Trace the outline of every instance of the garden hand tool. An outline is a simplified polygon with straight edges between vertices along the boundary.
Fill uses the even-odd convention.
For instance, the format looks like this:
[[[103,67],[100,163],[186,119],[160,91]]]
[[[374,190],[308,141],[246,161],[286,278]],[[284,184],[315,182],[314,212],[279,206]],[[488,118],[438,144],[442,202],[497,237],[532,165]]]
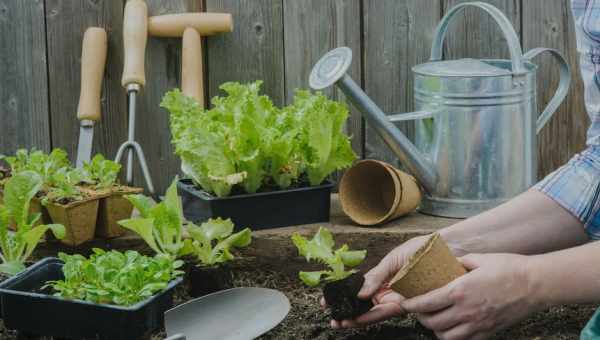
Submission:
[[[231,340],[244,340],[256,338],[270,330],[280,323],[286,316],[290,309],[290,302],[283,293],[271,289],[251,287],[253,288],[235,288],[211,294],[189,301],[170,310],[165,313],[165,326],[168,338],[164,340],[193,340],[208,339]]]
[[[93,141],[94,124],[101,120],[101,99],[102,83],[107,55],[107,33],[103,28],[95,27],[90,27],[85,31],[82,45],[81,68],[81,87],[78,107],[77,112],[77,117],[80,122],[80,130],[76,163],[77,168],[81,168],[84,162],[89,162],[91,157]]]
[[[144,67],[147,38],[147,4],[142,0],[128,0],[125,6],[124,13],[123,35],[124,45],[124,67],[122,79],[122,85],[126,88],[128,95],[129,124],[128,129],[128,140],[120,146],[115,158],[115,162],[120,162],[124,152],[128,150],[126,179],[127,185],[132,185],[133,179],[133,160],[135,151],[140,164],[149,193],[154,195],[154,189],[144,154],[142,148],[135,140],[136,108],[136,96],[145,84],[145,74]]]
[[[460,4],[450,9],[438,26],[433,40],[430,62],[414,66],[414,101],[417,112],[387,116],[346,73],[353,59],[350,48],[342,47],[329,52],[318,61],[310,74],[310,86],[317,91],[335,84],[358,109],[404,165],[426,190],[419,211],[438,216],[461,218],[472,216],[501,204],[525,191],[537,181],[537,135],[564,100],[568,92],[571,78],[568,64],[558,51],[550,49],[536,49],[523,54],[519,38],[510,21],[498,8],[483,2],[471,2]],[[476,59],[442,60],[444,40],[451,20],[467,7],[475,7],[487,13],[499,26],[509,46],[510,59]],[[548,52],[557,59],[560,71],[560,82],[555,95],[541,114],[537,112],[536,79],[537,67],[532,60],[542,52]],[[413,144],[393,123],[415,121],[415,136]]]
[[[195,98],[201,107],[205,107],[204,96],[203,73],[203,58],[202,51],[201,36],[213,35],[218,33],[229,32],[233,31],[233,22],[231,14],[221,13],[184,13],[180,14],[173,14],[149,17],[148,28],[150,35],[160,37],[182,37],[182,57],[181,86],[183,94]]]

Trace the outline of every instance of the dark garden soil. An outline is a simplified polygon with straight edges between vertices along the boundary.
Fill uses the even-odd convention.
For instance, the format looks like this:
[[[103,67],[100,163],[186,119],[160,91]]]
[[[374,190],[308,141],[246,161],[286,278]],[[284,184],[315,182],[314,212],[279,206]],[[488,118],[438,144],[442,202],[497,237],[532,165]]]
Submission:
[[[329,315],[321,310],[317,302],[322,291],[318,288],[307,288],[298,280],[279,273],[252,268],[251,270],[242,271],[238,270],[234,271],[234,284],[239,287],[254,286],[278,289],[285,293],[290,300],[292,308],[285,320],[277,327],[260,338],[262,340],[291,339],[295,340],[308,339],[327,340],[331,339],[358,340],[366,339],[373,340],[394,339],[409,340],[434,339],[436,338],[411,317],[401,317],[363,329],[335,331],[329,328]],[[595,310],[594,306],[567,306],[554,308],[548,311],[539,313],[499,335],[493,339],[510,340],[522,340],[526,339],[549,340],[579,339],[579,332]],[[15,332],[6,330],[0,323],[0,340],[9,339],[22,339]],[[191,298],[187,295],[186,287],[180,287],[176,292],[175,303],[181,303]],[[148,337],[149,340],[162,340],[166,335],[162,332],[157,332]],[[49,340],[52,338],[39,338],[35,340]]]

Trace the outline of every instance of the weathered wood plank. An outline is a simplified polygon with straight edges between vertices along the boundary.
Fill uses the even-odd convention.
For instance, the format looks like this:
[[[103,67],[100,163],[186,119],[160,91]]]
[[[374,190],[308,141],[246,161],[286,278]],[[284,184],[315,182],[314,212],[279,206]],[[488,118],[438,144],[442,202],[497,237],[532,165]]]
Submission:
[[[509,57],[507,44],[497,24],[488,14],[481,10],[473,8],[467,8],[460,14],[455,17],[454,22],[450,25],[447,36],[447,47],[445,55],[447,59],[453,59],[466,57],[481,58],[505,58]],[[514,28],[519,36],[521,31],[521,25],[520,0],[484,0],[483,2],[489,3],[500,9],[508,18],[512,23]],[[460,3],[469,2],[471,0],[444,0],[444,11],[446,13],[451,8]]]
[[[433,33],[440,18],[441,5],[439,0],[408,0],[404,1],[387,0],[383,1],[364,1],[364,86],[367,93],[385,112],[392,113],[410,112],[414,108],[413,91],[413,78],[411,68],[415,65],[426,61],[429,57]],[[374,158],[397,164],[397,159],[372,128],[367,124],[365,131],[366,136],[365,149],[366,158]],[[407,134],[411,135],[413,123],[398,124]]]
[[[541,133],[538,140],[539,162],[539,169],[538,173],[541,178],[566,162],[571,157],[585,146],[586,131],[589,123],[583,100],[583,85],[580,74],[574,29],[574,24],[568,1],[558,0],[529,0],[523,2],[523,17],[528,19],[523,21],[523,44],[525,50],[541,46],[557,49],[562,52],[571,66],[573,73],[572,85],[569,96],[564,103]],[[559,82],[559,76],[556,62],[548,56],[544,56],[533,61],[540,66],[537,74],[538,78],[538,103],[540,113],[551,99]]]
[[[103,83],[102,104],[102,119],[94,128],[94,144],[93,153],[101,153],[113,159],[119,145],[126,139],[127,121],[125,94],[120,85],[123,55],[122,40],[122,21],[123,5],[121,1],[109,0],[93,1],[65,0],[46,0],[46,16],[47,28],[51,123],[52,129],[52,146],[66,149],[75,161],[79,131],[79,122],[76,117],[80,88],[81,66],[81,50],[83,35],[87,27],[96,26],[106,29],[108,36],[108,52]]]
[[[44,23],[44,0],[21,1],[9,0],[0,0],[0,67],[0,124],[1,128],[0,139],[0,153],[11,154],[17,149],[34,147],[46,150],[50,149],[50,125],[48,111],[48,79],[46,57],[46,29]]]
[[[284,6],[285,85],[286,89],[286,103],[292,103],[295,89],[300,88],[305,89],[309,88],[308,83],[309,74],[317,60],[331,49],[342,46],[347,46],[353,50],[353,63],[350,70],[350,75],[358,84],[362,84],[361,68],[362,60],[361,27],[357,20],[361,15],[361,5],[360,0],[306,0],[302,1],[286,0]],[[347,130],[349,134],[353,136],[353,148],[358,155],[362,154],[363,145],[362,126],[362,118],[356,110],[352,110],[348,123]],[[330,88],[324,91],[327,95],[339,100],[344,100],[341,91]]]
[[[158,106],[165,92],[173,88],[180,87],[181,69],[181,38],[159,38],[149,37],[146,54],[146,85],[139,97],[136,129],[137,139],[143,148],[156,189],[158,193],[163,193],[179,170],[179,159],[174,153],[171,141],[168,112]],[[201,1],[195,0],[175,0],[171,1],[155,0],[147,0],[149,16],[167,14],[187,12],[199,12],[201,8]],[[136,162],[134,169],[135,182],[142,187],[145,183]]]
[[[207,45],[208,55],[207,59],[208,81],[207,87],[210,99],[220,93],[219,86],[223,83],[229,81],[249,82],[257,80],[263,80],[263,92],[271,97],[276,105],[282,105],[285,100],[285,91],[283,33],[283,7],[282,0],[206,0],[206,12],[224,12],[233,14],[234,29],[232,33],[222,34],[207,38]]]

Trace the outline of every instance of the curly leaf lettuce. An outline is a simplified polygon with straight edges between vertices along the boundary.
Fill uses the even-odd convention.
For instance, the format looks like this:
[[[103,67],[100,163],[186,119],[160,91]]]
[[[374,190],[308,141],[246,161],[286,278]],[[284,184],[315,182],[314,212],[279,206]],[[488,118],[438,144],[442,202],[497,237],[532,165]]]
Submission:
[[[362,263],[366,256],[366,250],[352,251],[345,244],[336,250],[333,250],[335,244],[331,232],[325,228],[321,227],[310,241],[297,233],[292,234],[292,241],[297,248],[300,255],[304,257],[309,261],[315,260],[328,266],[330,270],[326,270],[311,272],[299,272],[299,278],[308,286],[317,286],[321,281],[323,277],[325,281],[337,281],[345,278],[356,272],[356,270],[347,270],[346,267],[351,268],[356,267]]]
[[[276,108],[268,97],[260,94],[261,81],[248,84],[226,83],[220,86],[227,96],[212,98],[213,109],[203,110],[194,99],[184,96],[178,89],[168,92],[160,105],[170,111],[170,125],[175,152],[182,159],[182,171],[206,191],[221,197],[228,196],[234,186],[238,186],[248,193],[253,193],[266,186],[274,186],[284,189],[294,185],[301,185],[308,179],[309,185],[319,185],[334,171],[349,166],[356,157],[351,148],[349,139],[342,130],[349,113],[346,106],[329,100],[321,94],[312,94],[307,91],[298,91],[293,104],[282,109]]]

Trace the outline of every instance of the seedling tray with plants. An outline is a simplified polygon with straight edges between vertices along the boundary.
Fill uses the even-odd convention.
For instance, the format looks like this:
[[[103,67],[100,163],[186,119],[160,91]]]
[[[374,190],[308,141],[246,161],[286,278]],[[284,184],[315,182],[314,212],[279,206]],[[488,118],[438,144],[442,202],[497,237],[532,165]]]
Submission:
[[[329,221],[330,191],[333,185],[326,179],[334,172],[350,166],[356,157],[351,147],[350,138],[344,132],[344,126],[348,116],[348,108],[343,104],[329,100],[321,94],[313,94],[307,91],[297,91],[293,104],[282,108],[276,107],[267,96],[259,95],[261,81],[249,84],[225,83],[221,87],[227,96],[213,98],[213,109],[205,110],[192,98],[184,96],[178,89],[165,94],[161,106],[170,111],[170,125],[175,152],[181,159],[183,172],[187,178],[178,184],[183,199],[185,218],[198,224],[214,217],[229,218],[237,225],[248,226],[253,229],[259,229]]]
[[[156,294],[149,296],[150,291],[138,291],[143,300],[133,304],[125,306],[103,303],[97,303],[54,296],[52,285],[63,289],[63,295],[68,296],[75,288],[70,286],[69,280],[64,283],[47,284],[65,279],[63,272],[64,262],[57,258],[47,258],[35,264],[22,273],[7,280],[0,284],[0,297],[5,327],[32,335],[47,335],[78,338],[85,337],[99,337],[100,339],[123,340],[137,339],[146,334],[162,327],[164,311],[172,307],[174,288],[181,283],[182,278],[175,278]],[[91,299],[93,294],[110,294],[106,292],[94,291],[90,289],[86,294]],[[133,256],[127,252],[125,256]]]

